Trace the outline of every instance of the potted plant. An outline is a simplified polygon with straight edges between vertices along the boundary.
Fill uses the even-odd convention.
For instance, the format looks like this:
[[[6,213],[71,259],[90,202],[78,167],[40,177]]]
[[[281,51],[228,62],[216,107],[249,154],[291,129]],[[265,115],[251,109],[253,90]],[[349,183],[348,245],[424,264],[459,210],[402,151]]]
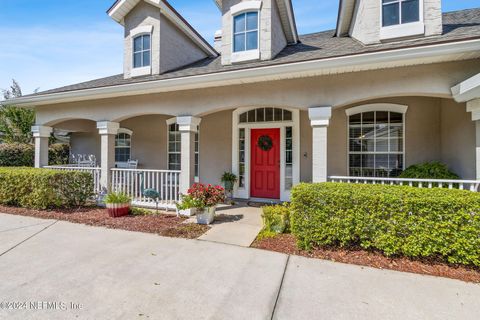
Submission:
[[[120,192],[111,192],[105,196],[104,201],[108,210],[109,217],[120,217],[128,215],[130,210],[131,202],[131,198],[124,193]]]
[[[181,195],[182,199],[180,203],[177,203],[177,209],[180,210],[195,209],[198,224],[210,224],[214,221],[216,208],[217,205],[225,200],[224,190],[221,186],[217,186],[198,184],[194,184],[188,191],[187,195]]]
[[[221,180],[224,184],[225,190],[231,193],[233,192],[234,186],[238,179],[236,175],[230,172],[224,172],[221,178]]]

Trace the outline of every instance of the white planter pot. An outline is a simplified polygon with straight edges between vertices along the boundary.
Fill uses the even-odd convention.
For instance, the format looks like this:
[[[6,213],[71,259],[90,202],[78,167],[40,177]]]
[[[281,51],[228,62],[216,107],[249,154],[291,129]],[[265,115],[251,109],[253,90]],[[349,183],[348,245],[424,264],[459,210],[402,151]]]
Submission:
[[[199,209],[195,209],[198,211],[196,211],[197,223],[200,224],[207,225],[211,224],[214,220],[215,217],[216,207],[209,207],[211,208],[206,208],[202,210]]]
[[[180,210],[179,209],[177,213],[179,216],[190,217],[196,215],[197,209],[193,208],[192,209]]]

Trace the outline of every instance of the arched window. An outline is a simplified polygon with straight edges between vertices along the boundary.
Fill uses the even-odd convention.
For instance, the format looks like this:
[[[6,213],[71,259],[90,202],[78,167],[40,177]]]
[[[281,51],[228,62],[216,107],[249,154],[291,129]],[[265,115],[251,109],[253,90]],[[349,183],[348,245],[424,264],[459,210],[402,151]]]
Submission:
[[[269,122],[292,121],[292,112],[288,110],[277,108],[257,108],[244,113],[240,114],[239,119],[239,123],[248,123]]]
[[[376,177],[396,177],[404,170],[404,115],[406,111],[406,106],[384,105],[379,104],[363,106],[347,110],[349,139],[349,176]]]
[[[136,68],[147,67],[151,65],[151,38],[150,34],[144,34],[138,36],[134,38],[133,43],[133,67]]]
[[[119,131],[115,139],[115,162],[120,163],[124,162],[128,162],[131,158],[131,139],[132,131],[131,131],[127,129],[119,129]]]
[[[252,50],[257,50],[259,47],[259,15],[257,10],[252,12],[244,12],[234,16],[233,41],[233,52],[240,52]]]

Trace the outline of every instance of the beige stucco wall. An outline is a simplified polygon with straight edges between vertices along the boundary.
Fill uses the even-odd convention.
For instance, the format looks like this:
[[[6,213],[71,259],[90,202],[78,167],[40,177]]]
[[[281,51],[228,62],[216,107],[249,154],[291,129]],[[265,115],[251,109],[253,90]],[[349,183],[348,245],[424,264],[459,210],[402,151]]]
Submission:
[[[382,26],[381,19],[382,1],[378,0],[364,0],[362,1],[356,1],[356,6],[354,12],[350,31],[350,35],[354,38],[365,44],[374,44],[380,42],[380,30]],[[441,0],[423,0],[424,5],[423,8],[425,31],[425,36],[430,36],[442,34],[442,5]]]
[[[204,116],[200,125],[200,172],[200,182],[214,184],[219,184],[221,175],[226,171],[232,171],[232,110],[228,110]]]
[[[465,104],[460,104],[456,103],[452,100],[445,99],[441,101],[441,139],[442,143],[441,150],[441,157],[443,162],[449,165],[450,168],[464,179],[476,179],[476,172],[475,149],[476,143],[475,122],[471,120],[471,114],[465,111]]]
[[[446,99],[422,97],[398,97],[365,101],[361,103],[349,105],[345,107],[334,109],[328,130],[328,175],[348,175],[347,117],[345,111],[349,108],[364,104],[377,103],[393,103],[409,106],[405,117],[405,167],[416,164],[433,161],[439,161],[445,163],[455,172],[465,179],[475,178],[475,131],[474,124],[470,119],[465,104],[458,104],[450,99]]]

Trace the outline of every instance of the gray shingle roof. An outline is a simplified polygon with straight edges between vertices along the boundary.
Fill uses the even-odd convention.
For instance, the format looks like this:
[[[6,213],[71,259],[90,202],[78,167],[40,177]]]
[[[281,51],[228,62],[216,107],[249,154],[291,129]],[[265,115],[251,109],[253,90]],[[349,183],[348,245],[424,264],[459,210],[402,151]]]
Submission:
[[[300,36],[300,43],[286,47],[275,59],[268,61],[260,61],[238,65],[222,66],[220,57],[214,58],[207,58],[182,68],[159,75],[150,76],[128,79],[124,79],[122,74],[112,76],[41,92],[35,95],[40,95],[120,85],[200,75],[267,66],[352,55],[365,53],[391,50],[472,39],[480,38],[480,8],[447,13],[443,14],[443,35],[431,37],[365,46],[350,37],[334,38],[335,30],[327,31]]]

